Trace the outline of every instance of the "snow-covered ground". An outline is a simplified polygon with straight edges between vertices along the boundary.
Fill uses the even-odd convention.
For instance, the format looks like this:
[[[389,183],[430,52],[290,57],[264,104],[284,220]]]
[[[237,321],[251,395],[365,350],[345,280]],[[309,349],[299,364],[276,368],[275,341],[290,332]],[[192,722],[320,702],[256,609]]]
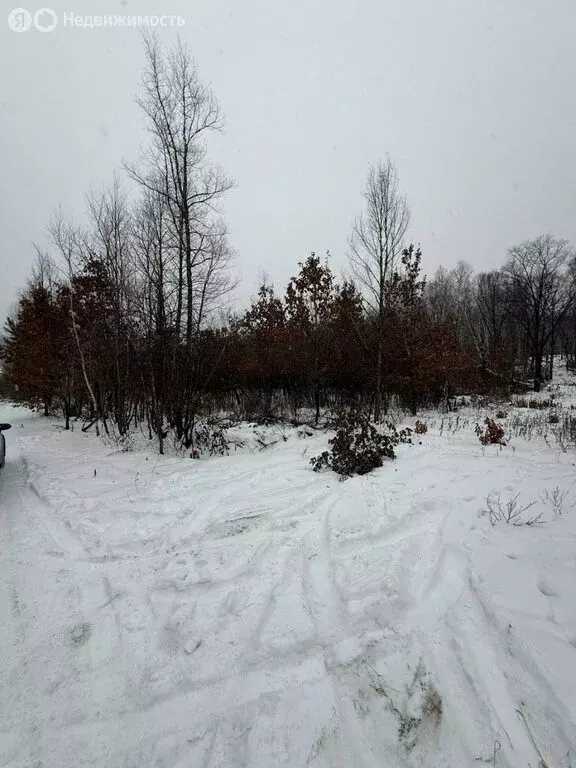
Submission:
[[[496,766],[566,768],[576,766],[576,561],[575,456],[536,436],[506,448],[482,448],[474,432],[472,410],[433,419],[420,444],[400,447],[398,459],[369,475],[340,482],[334,474],[314,474],[308,459],[326,447],[326,434],[299,437],[295,431],[264,451],[245,449],[227,457],[193,461],[146,452],[122,453],[79,431],[65,433],[51,421],[0,404],[0,420],[12,420],[6,469],[0,474],[0,763],[4,768],[229,768],[317,767],[372,768]],[[537,502],[528,514],[543,513],[544,524],[536,527],[492,526],[484,511],[488,494]],[[567,491],[560,514],[539,497],[556,489]]]

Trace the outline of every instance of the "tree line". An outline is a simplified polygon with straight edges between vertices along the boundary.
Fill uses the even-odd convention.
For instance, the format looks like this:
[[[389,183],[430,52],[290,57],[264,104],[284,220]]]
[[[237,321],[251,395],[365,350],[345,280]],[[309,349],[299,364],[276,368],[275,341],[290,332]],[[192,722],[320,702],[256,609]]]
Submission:
[[[162,452],[168,435],[187,448],[193,445],[199,415],[230,410],[245,419],[299,418],[304,409],[317,423],[323,408],[360,408],[378,422],[395,398],[414,415],[421,407],[446,403],[457,393],[508,391],[523,386],[530,375],[537,391],[552,373],[553,353],[563,351],[572,365],[576,357],[576,253],[568,242],[546,234],[511,248],[503,268],[477,274],[463,261],[451,270],[440,268],[430,280],[423,277],[421,249],[405,241],[411,212],[399,189],[398,171],[389,156],[371,167],[365,186],[363,211],[353,223],[349,243],[350,275],[337,279],[328,260],[312,253],[298,265],[283,292],[264,281],[251,305],[241,313],[224,312],[224,301],[235,286],[232,270],[234,258],[220,204],[233,183],[224,171],[209,161],[206,138],[223,127],[221,109],[210,89],[203,84],[191,56],[181,43],[166,52],[153,35],[145,39],[146,65],[138,101],[151,141],[139,160],[125,166],[125,172],[140,192],[135,201],[130,201],[117,177],[110,186],[87,195],[86,224],[77,227],[58,209],[48,225],[53,254],[38,251],[33,273],[5,327],[3,346],[4,387],[25,403],[62,414],[68,429],[73,418],[83,419],[84,427],[123,435],[144,424]]]

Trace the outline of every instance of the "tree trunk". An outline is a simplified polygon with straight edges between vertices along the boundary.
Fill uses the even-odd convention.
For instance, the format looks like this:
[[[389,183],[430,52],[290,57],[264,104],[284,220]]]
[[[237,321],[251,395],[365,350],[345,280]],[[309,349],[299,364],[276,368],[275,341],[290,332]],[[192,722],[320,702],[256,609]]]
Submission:
[[[541,390],[543,367],[543,353],[541,350],[537,350],[534,357],[534,392],[540,392]]]
[[[377,347],[377,356],[375,381],[374,402],[374,421],[379,423],[381,416],[381,405],[382,383],[382,344],[381,333],[380,331]]]

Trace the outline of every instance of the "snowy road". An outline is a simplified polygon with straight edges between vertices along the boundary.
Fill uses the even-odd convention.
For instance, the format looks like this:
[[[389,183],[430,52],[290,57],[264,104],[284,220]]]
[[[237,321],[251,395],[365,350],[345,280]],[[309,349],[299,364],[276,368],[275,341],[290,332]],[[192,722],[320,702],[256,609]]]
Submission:
[[[122,454],[81,433],[66,434],[45,421],[14,413],[0,413],[13,421],[7,466],[0,478],[0,599],[4,618],[0,630],[0,765],[10,768],[148,768],[388,767],[489,765],[536,768],[542,758],[549,768],[574,768],[576,761],[576,510],[555,518],[545,509],[546,525],[538,528],[493,527],[479,514],[491,489],[538,498],[538,489],[573,485],[574,460],[527,442],[513,451],[481,450],[471,429],[446,440],[432,430],[419,445],[402,447],[398,461],[368,476],[341,483],[331,474],[313,474],[307,459],[325,445],[324,435],[303,439],[293,435],[266,451],[194,462],[142,453]]]

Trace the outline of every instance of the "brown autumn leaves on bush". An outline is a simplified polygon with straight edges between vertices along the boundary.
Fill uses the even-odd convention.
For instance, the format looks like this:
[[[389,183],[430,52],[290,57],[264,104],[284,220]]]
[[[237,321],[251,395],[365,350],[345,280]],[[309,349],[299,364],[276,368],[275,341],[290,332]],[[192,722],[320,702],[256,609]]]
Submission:
[[[506,444],[504,437],[504,429],[496,423],[493,419],[487,417],[484,422],[485,426],[485,430],[484,431],[480,425],[476,425],[476,432],[482,445],[496,444],[505,446]]]
[[[377,468],[382,467],[385,459],[396,459],[395,447],[401,443],[411,443],[411,429],[407,428],[398,431],[392,423],[387,423],[388,433],[383,433],[363,414],[352,411],[342,413],[339,417],[335,436],[329,440],[330,449],[317,456],[310,459],[314,471],[318,472],[324,469],[331,469],[343,478],[366,474]]]

